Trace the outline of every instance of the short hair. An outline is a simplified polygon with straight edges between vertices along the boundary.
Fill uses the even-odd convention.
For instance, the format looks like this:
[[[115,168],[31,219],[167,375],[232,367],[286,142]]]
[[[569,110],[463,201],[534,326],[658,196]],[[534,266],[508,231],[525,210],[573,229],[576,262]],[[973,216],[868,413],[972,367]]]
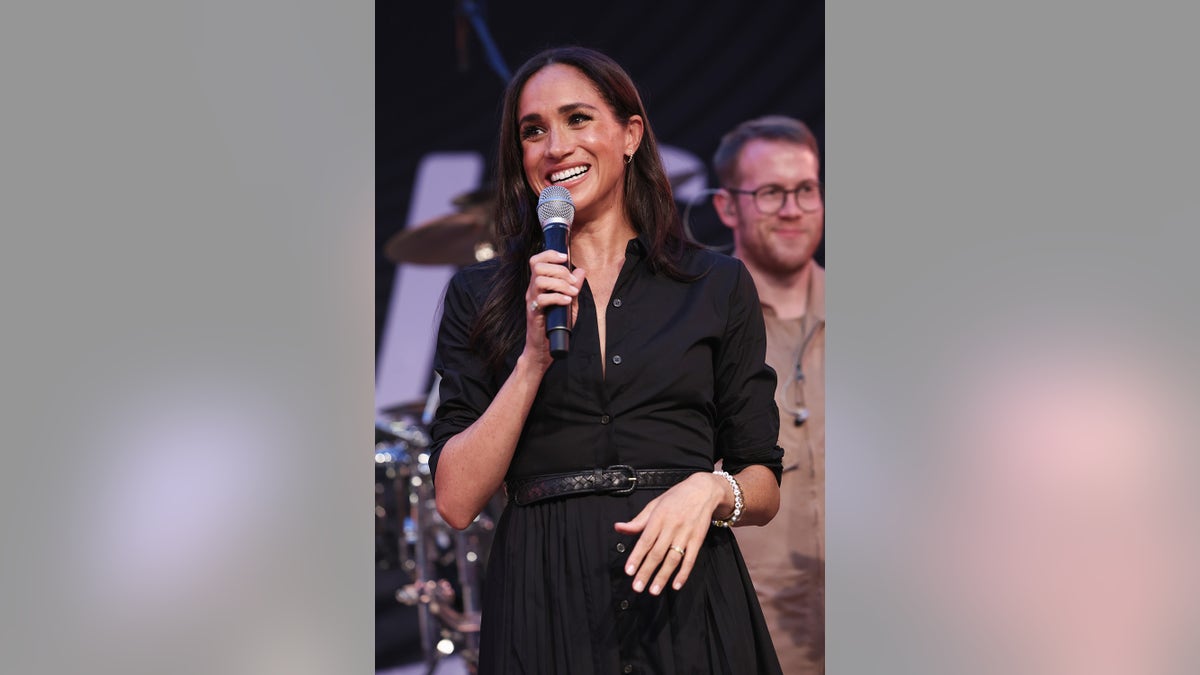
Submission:
[[[722,186],[730,186],[736,183],[738,158],[743,147],[752,140],[770,140],[794,143],[809,148],[820,162],[820,153],[815,135],[802,121],[784,115],[769,115],[743,122],[723,136],[713,158],[713,166]]]

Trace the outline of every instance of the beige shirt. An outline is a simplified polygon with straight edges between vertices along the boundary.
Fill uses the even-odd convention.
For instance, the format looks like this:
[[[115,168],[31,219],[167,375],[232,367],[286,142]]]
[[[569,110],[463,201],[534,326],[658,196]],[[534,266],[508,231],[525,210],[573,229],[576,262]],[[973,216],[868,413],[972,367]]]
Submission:
[[[824,270],[815,263],[805,316],[790,321],[777,318],[771,307],[763,305],[768,344],[767,361],[777,372],[779,383],[775,393],[780,415],[779,444],[784,450],[780,511],[767,526],[735,528],[735,534],[747,565],[785,674],[824,673],[824,605],[825,443],[824,374],[825,334]],[[808,418],[799,426],[795,421],[799,411],[806,410]]]

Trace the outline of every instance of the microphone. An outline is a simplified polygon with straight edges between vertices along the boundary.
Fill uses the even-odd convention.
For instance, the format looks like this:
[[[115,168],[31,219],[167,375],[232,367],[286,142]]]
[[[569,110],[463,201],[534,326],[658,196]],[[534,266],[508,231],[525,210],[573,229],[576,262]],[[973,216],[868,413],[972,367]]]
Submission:
[[[537,210],[544,236],[545,248],[566,254],[569,230],[574,218],[575,210],[569,191],[563,187],[555,185],[544,188],[539,197]],[[549,350],[553,358],[558,359],[566,357],[569,351],[570,329],[568,325],[569,307],[556,305],[546,310],[546,333],[549,343]]]

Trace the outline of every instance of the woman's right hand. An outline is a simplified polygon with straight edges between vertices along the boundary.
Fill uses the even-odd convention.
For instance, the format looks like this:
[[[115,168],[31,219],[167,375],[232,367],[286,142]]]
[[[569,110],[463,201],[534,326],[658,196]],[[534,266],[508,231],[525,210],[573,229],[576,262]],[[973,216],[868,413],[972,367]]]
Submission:
[[[527,325],[525,346],[523,355],[543,368],[543,372],[553,363],[546,336],[546,309],[553,306],[566,306],[570,308],[569,324],[573,326],[578,307],[574,302],[584,284],[585,272],[582,268],[569,269],[566,265],[568,258],[566,254],[552,250],[545,250],[531,257],[529,261],[531,276],[525,299],[525,306]]]

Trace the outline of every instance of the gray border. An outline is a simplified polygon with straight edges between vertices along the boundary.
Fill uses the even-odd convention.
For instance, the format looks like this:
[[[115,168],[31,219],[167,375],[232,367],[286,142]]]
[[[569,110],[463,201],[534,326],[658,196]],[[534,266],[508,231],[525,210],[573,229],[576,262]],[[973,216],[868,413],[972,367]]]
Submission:
[[[6,571],[0,584],[0,671],[11,673],[367,673],[373,671],[371,460],[374,159],[374,6],[360,3],[119,3],[6,7],[0,30],[3,95],[3,258],[5,468],[0,473]]]
[[[827,184],[829,254],[827,399],[828,497],[828,670],[832,673],[1088,672],[1086,657],[1145,648],[1138,672],[1196,672],[1196,611],[1150,605],[1144,621],[1163,621],[1162,643],[1134,643],[1136,633],[1096,620],[1123,611],[1117,603],[1129,581],[1160,578],[1167,593],[1195,607],[1195,585],[1167,562],[1195,570],[1195,498],[1174,477],[1195,475],[1193,462],[1170,439],[1189,438],[1188,415],[1171,415],[1194,380],[1196,223],[1200,221],[1196,123],[1194,11],[1171,3],[1124,5],[1071,2],[907,3],[828,5]],[[966,551],[984,541],[1044,557],[1037,566],[1004,565],[989,575]],[[1138,514],[1138,520],[1116,519],[1090,542],[1113,555],[1084,556],[1087,526],[1066,519],[1073,510]],[[1123,490],[1084,492],[1092,474],[1108,468],[1134,483],[1146,476],[1145,501],[1120,501]],[[982,420],[966,413],[1018,371],[1026,376],[1016,394]],[[1037,492],[1055,457],[1086,449],[1076,471],[1064,471],[1055,491]],[[1109,571],[1076,608],[1053,591]],[[1009,456],[1030,457],[1023,480],[1003,481]],[[1036,396],[1044,396],[1056,417],[1034,429]],[[1132,429],[1144,430],[1147,447],[1118,446],[1116,438]],[[1070,415],[1095,404],[1095,426],[1072,427]],[[1049,547],[1033,545],[1051,522],[1064,529]],[[1087,628],[1090,644],[1071,642]]]

